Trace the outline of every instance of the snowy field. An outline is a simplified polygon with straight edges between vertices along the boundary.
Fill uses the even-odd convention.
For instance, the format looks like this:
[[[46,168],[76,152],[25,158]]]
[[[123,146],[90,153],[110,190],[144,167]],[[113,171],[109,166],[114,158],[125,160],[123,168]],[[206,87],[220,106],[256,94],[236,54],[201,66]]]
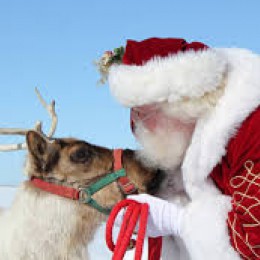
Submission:
[[[98,231],[93,242],[89,245],[89,250],[91,258],[91,260],[98,260],[103,259],[101,260],[111,259],[111,255],[107,248],[105,244],[104,235],[104,229],[105,225],[102,225],[100,229]],[[16,187],[6,186],[0,186],[0,207],[5,208],[9,207],[11,204],[16,192]],[[134,259],[133,254],[132,252],[128,252],[126,255],[125,259],[127,260]],[[144,254],[143,259],[147,259],[147,255]],[[52,259],[47,259],[50,260]]]

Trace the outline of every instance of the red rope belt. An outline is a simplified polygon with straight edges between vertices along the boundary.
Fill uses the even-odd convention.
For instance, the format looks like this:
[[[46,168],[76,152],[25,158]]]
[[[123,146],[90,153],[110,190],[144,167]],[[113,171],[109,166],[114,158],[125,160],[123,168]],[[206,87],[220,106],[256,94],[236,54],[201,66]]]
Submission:
[[[135,248],[135,260],[141,260],[146,229],[149,208],[148,204],[142,204],[133,200],[126,199],[122,201],[115,205],[111,213],[107,222],[106,229],[106,242],[108,247],[113,253],[112,260],[122,260],[127,250],[129,245],[134,242]],[[161,236],[157,238],[149,238],[149,251],[148,260],[159,260],[161,255],[162,240]],[[114,244],[112,234],[114,223],[116,218],[118,214],[123,208],[126,208],[123,221],[120,230],[117,240],[116,244]],[[139,229],[137,234],[137,238],[136,243],[131,237],[138,221],[139,219]]]

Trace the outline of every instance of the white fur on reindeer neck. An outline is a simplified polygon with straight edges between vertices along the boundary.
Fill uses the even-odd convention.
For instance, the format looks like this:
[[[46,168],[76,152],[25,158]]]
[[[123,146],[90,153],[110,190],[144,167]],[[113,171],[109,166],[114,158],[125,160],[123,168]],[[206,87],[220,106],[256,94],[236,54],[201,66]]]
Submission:
[[[13,204],[11,208],[3,213],[0,217],[0,228],[1,232],[0,241],[0,259],[11,260],[17,259],[36,260],[44,260],[49,259],[58,260],[62,259],[66,260],[73,259],[87,259],[87,254],[86,241],[91,239],[94,234],[92,231],[98,225],[100,220],[95,216],[92,223],[93,229],[88,230],[85,223],[80,223],[79,214],[81,210],[79,204],[69,200],[64,199],[60,197],[40,192],[36,193],[25,184],[20,187]],[[74,233],[75,239],[79,232],[77,226],[81,226],[81,238],[82,242],[73,244],[71,237]],[[87,229],[88,233],[83,231]],[[29,250],[24,250],[25,247]]]

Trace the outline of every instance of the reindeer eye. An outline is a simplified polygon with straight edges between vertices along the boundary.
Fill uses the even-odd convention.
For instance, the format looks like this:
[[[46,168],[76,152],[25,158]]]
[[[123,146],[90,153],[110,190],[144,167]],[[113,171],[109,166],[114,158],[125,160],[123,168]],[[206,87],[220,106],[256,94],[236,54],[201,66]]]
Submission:
[[[85,148],[81,148],[77,150],[70,155],[71,162],[72,161],[76,163],[83,163],[87,162],[90,158],[91,154],[89,150]]]

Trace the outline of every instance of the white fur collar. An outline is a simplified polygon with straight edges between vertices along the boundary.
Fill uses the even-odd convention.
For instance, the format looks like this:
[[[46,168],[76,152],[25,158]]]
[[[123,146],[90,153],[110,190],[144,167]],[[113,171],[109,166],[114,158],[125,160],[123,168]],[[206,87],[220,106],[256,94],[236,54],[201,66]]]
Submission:
[[[228,142],[238,129],[247,116],[259,106],[260,102],[260,57],[247,50],[239,49],[215,49],[224,55],[228,61],[228,76],[227,83],[224,95],[220,100],[215,109],[198,121],[195,129],[191,143],[188,149],[182,166],[183,170],[184,182],[185,187],[188,193],[191,197],[195,196],[199,192],[207,186],[206,178],[211,172],[216,164],[219,163],[222,157],[226,152],[225,148]]]

